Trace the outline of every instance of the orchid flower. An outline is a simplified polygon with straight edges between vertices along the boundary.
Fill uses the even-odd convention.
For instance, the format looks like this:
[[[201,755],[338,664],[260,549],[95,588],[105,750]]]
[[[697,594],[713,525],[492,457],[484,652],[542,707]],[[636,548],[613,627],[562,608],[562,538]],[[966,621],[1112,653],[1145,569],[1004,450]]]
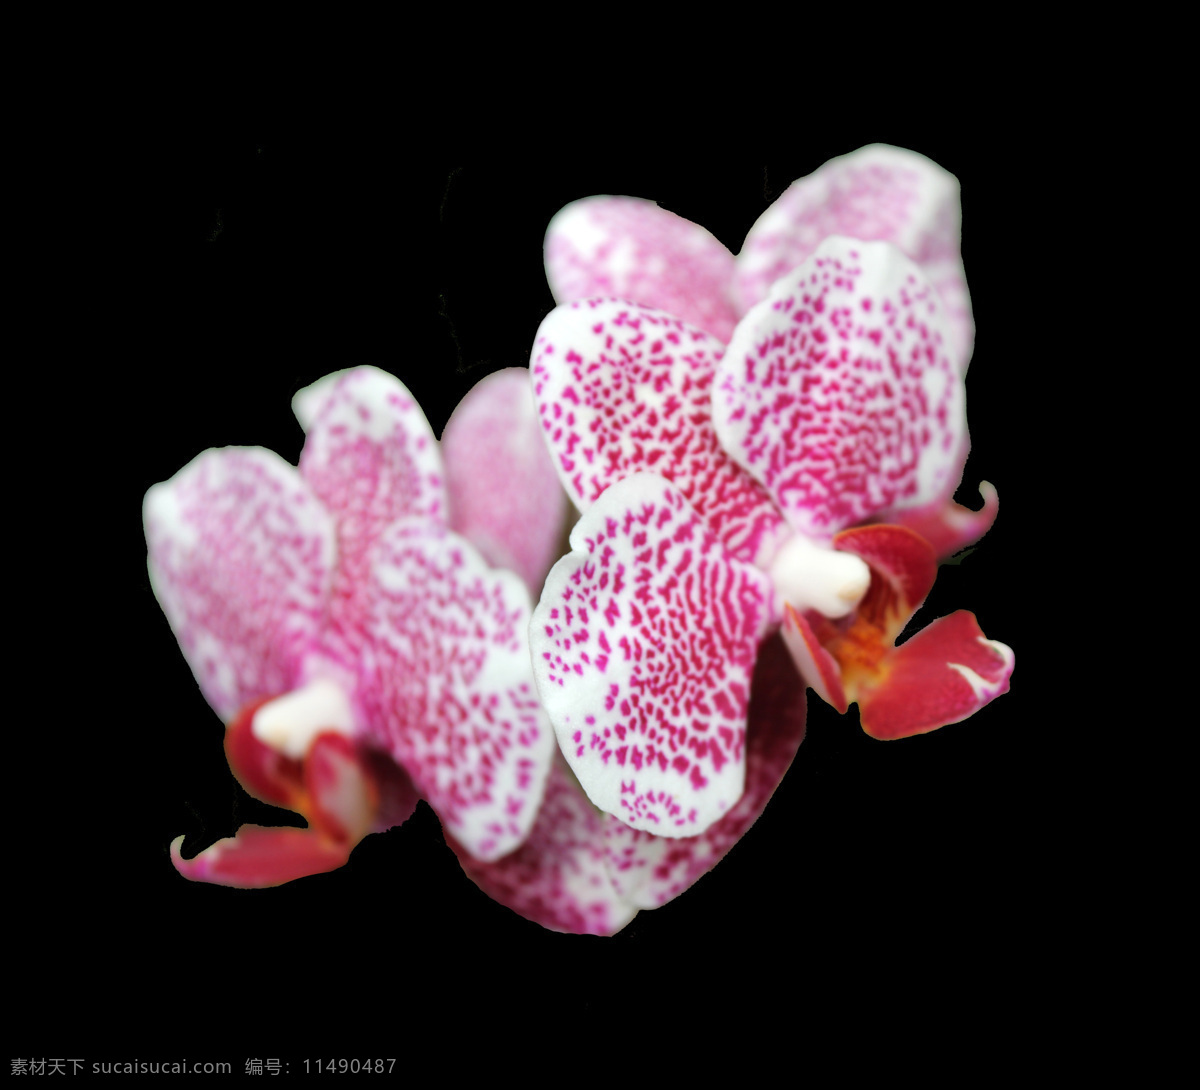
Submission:
[[[710,232],[642,198],[592,197],[570,203],[552,219],[545,246],[547,277],[557,304],[604,298],[620,298],[664,311],[715,336],[723,344],[728,344],[738,323],[782,275],[801,264],[825,238],[834,235],[891,243],[918,264],[941,298],[947,348],[961,375],[966,374],[974,339],[974,327],[960,248],[961,216],[958,179],[928,159],[908,150],[875,144],[829,161],[811,175],[796,181],[755,221],[736,259]],[[947,557],[982,537],[994,521],[999,507],[995,491],[986,481],[979,487],[985,503],[977,513],[952,501],[960,478],[950,473],[943,492],[925,505],[906,504],[880,512],[875,520],[909,525],[932,544],[939,557]],[[960,471],[969,448],[964,430]]]
[[[225,748],[232,770],[251,795],[304,814],[308,829],[247,826],[185,861],[178,839],[172,846],[173,864],[188,879],[242,887],[269,886],[340,867],[363,836],[403,822],[421,796],[430,803],[457,849],[474,859],[495,861],[523,843],[536,817],[553,755],[553,736],[536,699],[528,650],[529,593],[516,574],[491,568],[470,542],[451,527],[443,459],[426,419],[403,385],[381,371],[365,367],[329,376],[296,395],[293,409],[308,434],[298,469],[261,447],[209,450],[146,495],[144,514],[151,584],[204,695],[227,726]]]
[[[781,640],[777,636],[763,644],[754,667],[748,711],[751,727],[745,755],[745,785],[736,804],[702,834],[685,840],[664,838],[634,828],[594,806],[561,755],[556,755],[547,780],[544,802],[524,845],[500,859],[487,861],[453,844],[467,875],[492,898],[550,930],[608,936],[624,927],[640,909],[658,908],[683,892],[724,857],[762,812],[800,745],[805,729],[805,702],[786,699],[798,683],[794,667]],[[488,558],[515,568],[538,590],[555,556],[567,502],[545,444],[526,369],[498,371],[473,388],[451,417],[442,439],[456,528],[472,539]],[[744,630],[758,630],[754,621],[732,618]]]
[[[571,536],[571,552],[552,569],[534,614],[531,638],[538,688],[568,761],[593,803],[643,833],[688,840],[705,834],[737,805],[753,733],[746,720],[759,640],[779,628],[805,683],[843,712],[857,701],[865,731],[878,738],[906,737],[961,720],[1007,689],[1013,652],[984,636],[969,612],[942,618],[897,649],[895,640],[934,582],[938,552],[952,552],[984,533],[996,514],[990,487],[980,513],[952,504],[968,450],[963,381],[973,331],[958,251],[957,182],[914,154],[875,146],[831,163],[792,187],[755,225],[738,260],[705,231],[644,201],[598,197],[571,205],[552,222],[546,245],[548,276],[561,304],[540,327],[530,365],[542,423],[562,482],[583,516]]]

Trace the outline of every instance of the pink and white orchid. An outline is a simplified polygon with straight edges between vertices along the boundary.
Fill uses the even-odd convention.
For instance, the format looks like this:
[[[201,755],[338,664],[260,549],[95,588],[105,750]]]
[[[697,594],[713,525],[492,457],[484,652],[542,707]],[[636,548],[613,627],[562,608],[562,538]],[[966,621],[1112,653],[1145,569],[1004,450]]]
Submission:
[[[640,909],[660,907],[690,887],[727,853],[759,816],[792,760],[805,734],[805,703],[786,699],[799,680],[782,641],[777,637],[762,645],[748,689],[751,736],[745,748],[745,784],[738,783],[738,800],[705,832],[682,841],[637,830],[593,805],[561,755],[557,755],[548,776],[544,801],[527,840],[514,852],[490,862],[452,842],[466,873],[492,898],[550,930],[611,936],[627,924]],[[567,501],[544,443],[526,369],[501,370],[474,387],[451,417],[442,439],[450,487],[454,527],[473,539],[489,559],[504,559],[538,589],[554,557]],[[758,623],[748,614],[728,618],[737,628],[757,634]],[[720,690],[695,692],[698,704],[723,699]]]
[[[331,375],[298,394],[293,406],[308,435],[298,470],[261,447],[209,450],[148,494],[143,507],[152,586],[207,700],[228,726],[225,745],[231,768],[251,795],[304,814],[309,829],[246,826],[187,861],[172,844],[174,865],[189,879],[243,887],[269,886],[337,868],[364,835],[405,821],[420,796],[428,800],[459,850],[485,862],[509,854],[525,840],[538,812],[553,751],[553,736],[536,699],[528,653],[529,594],[516,574],[490,568],[470,542],[451,528],[442,456],[424,415],[399,381],[371,367]]]
[[[896,649],[895,640],[934,582],[937,558],[977,540],[996,517],[995,491],[984,485],[984,509],[974,513],[953,503],[968,449],[963,384],[973,333],[958,243],[957,181],[913,152],[875,146],[834,161],[792,186],[756,224],[737,260],[706,231],[643,200],[594,197],[569,206],[551,223],[546,248],[548,276],[560,305],[540,327],[530,364],[539,411],[561,480],[584,515],[571,537],[572,552],[551,570],[530,634],[539,689],[567,759],[593,802],[645,835],[695,840],[736,807],[753,735],[747,716],[759,640],[778,627],[805,682],[841,711],[857,700],[865,730],[879,738],[910,737],[965,718],[1008,688],[1013,653],[985,637],[969,612],[945,617]]]

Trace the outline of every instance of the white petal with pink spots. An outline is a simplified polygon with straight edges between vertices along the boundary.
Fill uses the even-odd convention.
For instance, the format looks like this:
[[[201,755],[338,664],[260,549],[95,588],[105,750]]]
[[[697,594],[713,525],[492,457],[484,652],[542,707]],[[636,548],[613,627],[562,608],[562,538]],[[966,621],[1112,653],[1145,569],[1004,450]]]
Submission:
[[[379,744],[386,746],[437,811],[448,831],[478,858],[491,861],[514,849],[526,836],[535,819],[553,749],[553,735],[539,707],[531,675],[527,635],[530,613],[529,595],[520,578],[510,572],[491,570],[467,540],[423,519],[405,519],[387,528],[372,561],[368,639],[363,650],[364,690],[373,701],[371,718]]]
[[[742,314],[765,298],[773,283],[807,259],[824,239],[837,235],[868,241],[888,241],[922,266],[945,300],[957,366],[965,372],[975,332],[960,250],[961,210],[958,180],[944,168],[916,152],[877,143],[831,160],[812,174],[793,182],[751,227],[737,259],[735,294]]]
[[[711,335],[661,311],[619,301],[599,300],[559,307],[541,323],[530,364],[542,424],[561,481],[580,510],[586,510],[610,485],[635,473],[650,472],[671,481],[714,530],[732,556],[748,562],[766,563],[788,530],[765,490],[742,471],[720,447],[712,422],[711,391],[724,346]]]
[[[966,426],[964,390],[949,348],[940,299],[916,265],[888,243],[828,238],[807,261],[774,284],[769,295],[742,320],[719,367],[712,414],[723,449],[765,486],[794,528],[814,538],[828,540],[834,533],[889,508],[917,507],[938,498],[957,478]]]
[[[745,731],[750,681],[757,645],[769,621],[772,592],[768,578],[752,566],[731,559],[711,530],[672,484],[652,474],[638,474],[607,490],[582,517],[571,534],[572,552],[551,570],[529,633],[538,689],[569,764],[594,804],[633,827],[669,837],[696,836],[719,819],[742,797],[745,765]]]
[[[248,701],[288,690],[298,679],[300,661],[320,634],[336,559],[334,521],[295,469],[272,452],[261,448],[228,448],[205,451],[168,481],[150,488],[143,503],[150,579],[155,593],[208,702],[227,721]]]

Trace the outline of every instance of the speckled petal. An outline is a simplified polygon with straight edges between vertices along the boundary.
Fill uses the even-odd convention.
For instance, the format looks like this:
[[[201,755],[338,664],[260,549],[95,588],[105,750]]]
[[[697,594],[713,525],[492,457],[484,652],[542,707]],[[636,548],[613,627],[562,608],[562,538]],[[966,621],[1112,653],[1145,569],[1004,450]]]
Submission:
[[[997,696],[1009,690],[1009,679],[1014,667],[1014,654],[1006,645],[986,638],[972,613],[959,611],[934,622],[895,650],[887,659],[877,683],[861,687],[857,695],[863,729],[874,738],[895,739],[923,733],[966,719]]]
[[[957,366],[965,370],[974,336],[970,305],[960,252],[961,214],[958,179],[930,160],[909,150],[876,144],[829,161],[812,174],[793,183],[750,229],[736,264],[735,293],[742,313],[767,297],[773,282],[806,260],[826,237],[838,235],[864,240],[890,242],[921,266],[945,302]]]
[[[765,564],[788,529],[763,487],[736,466],[719,446],[711,415],[711,390],[723,347],[715,338],[665,313],[623,302],[594,300],[557,308],[541,323],[530,363],[538,409],[560,478],[576,505],[583,511],[610,485],[637,472],[651,472],[671,481],[713,529],[733,558]]]
[[[542,437],[527,368],[510,368],[492,374],[473,387],[450,417],[441,440],[449,499],[449,526],[472,542],[491,565],[518,573],[534,595],[539,595],[544,578],[558,554],[568,504]]]
[[[325,404],[334,394],[342,380],[355,369],[351,368],[333,372],[297,391],[292,400],[293,413],[305,434],[309,431]]]
[[[746,713],[756,647],[769,619],[772,591],[766,575],[732,558],[675,487],[653,474],[639,474],[611,487],[584,514],[570,536],[572,552],[552,568],[531,625],[531,645],[538,688],[566,758],[592,802],[634,827],[671,837],[698,835],[726,814],[741,796],[744,784]]]
[[[451,840],[465,872],[486,894],[520,915],[551,930],[575,934],[611,935],[626,925],[638,910],[619,895],[609,877],[605,824],[610,819],[591,804],[557,751],[546,782],[545,796],[536,821],[524,845],[498,861],[484,864]]]
[[[965,400],[962,382],[947,348],[945,328],[937,296],[915,265],[890,244],[834,237],[823,242],[810,259],[774,285],[768,298],[744,317],[719,367],[712,408],[716,431],[726,451],[765,486],[795,529],[822,540],[883,510],[919,507],[934,501],[957,482],[965,427]]]
[[[675,898],[713,868],[758,819],[790,766],[805,734],[806,696],[780,637],[774,635],[761,644],[753,675],[747,730],[745,791],[737,804],[720,820],[699,836],[683,839],[669,839],[634,830],[609,815],[605,828],[609,851],[609,864],[617,890],[640,908],[655,908]]]
[[[400,518],[417,515],[438,523],[445,520],[446,504],[443,467],[439,447],[421,409],[404,386],[392,376],[373,367],[361,367],[324,378],[295,396],[293,407],[302,423],[308,419],[308,432],[299,471],[337,522],[338,562],[326,640],[327,649],[347,662],[355,661],[362,643],[371,550],[385,527]]]
[[[434,807],[449,833],[477,858],[492,861],[519,846],[534,822],[554,746],[553,734],[538,706],[529,657],[529,595],[519,578],[511,572],[490,570],[468,541],[424,519],[407,519],[392,525],[381,537],[371,570],[369,636],[363,648],[363,697],[375,738],[408,772],[423,797]]]
[[[295,469],[272,452],[259,448],[228,448],[204,452],[170,480],[149,489],[143,510],[151,585],[205,696],[222,720],[228,721],[248,702],[290,690],[298,677],[299,662],[318,634],[331,583],[335,552],[333,521]]]
[[[725,247],[705,229],[640,198],[600,196],[576,201],[562,209],[549,224],[545,247],[547,277],[556,302],[566,303],[595,298],[618,298],[660,309],[710,333],[724,344],[738,321],[731,297],[735,259]]]
[[[963,261],[959,255],[942,259],[920,262],[922,271],[938,293],[945,313],[953,355],[961,374],[965,374],[973,354],[975,335],[975,327]]]

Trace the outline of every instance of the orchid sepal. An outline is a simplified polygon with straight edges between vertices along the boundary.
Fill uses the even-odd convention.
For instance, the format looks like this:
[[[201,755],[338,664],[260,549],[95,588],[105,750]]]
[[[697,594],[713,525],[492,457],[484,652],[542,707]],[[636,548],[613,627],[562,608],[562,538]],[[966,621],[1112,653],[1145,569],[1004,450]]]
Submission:
[[[628,299],[670,313],[726,342],[738,317],[731,297],[736,262],[732,254],[704,228],[657,206],[656,202],[634,197],[598,196],[581,199],[565,206],[549,223],[545,243],[545,260],[548,283],[558,304],[596,298]]]
[[[544,441],[527,368],[507,368],[489,375],[471,389],[451,414],[440,440],[449,500],[449,527],[469,540],[492,566],[520,574],[533,596],[539,594],[546,574],[559,554],[568,504]]]
[[[837,235],[891,243],[918,264],[939,293],[949,320],[952,347],[959,372],[965,373],[973,347],[974,326],[961,253],[961,213],[959,181],[935,162],[911,150],[875,143],[830,160],[813,173],[793,182],[750,228],[737,261],[735,296],[744,312],[765,298],[774,282],[807,259],[824,238]]]
[[[288,691],[298,681],[298,663],[321,630],[337,559],[336,524],[297,470],[273,452],[260,448],[229,447],[204,451],[171,478],[149,489],[143,507],[150,583],[205,697],[222,721],[229,722],[247,703]]]

